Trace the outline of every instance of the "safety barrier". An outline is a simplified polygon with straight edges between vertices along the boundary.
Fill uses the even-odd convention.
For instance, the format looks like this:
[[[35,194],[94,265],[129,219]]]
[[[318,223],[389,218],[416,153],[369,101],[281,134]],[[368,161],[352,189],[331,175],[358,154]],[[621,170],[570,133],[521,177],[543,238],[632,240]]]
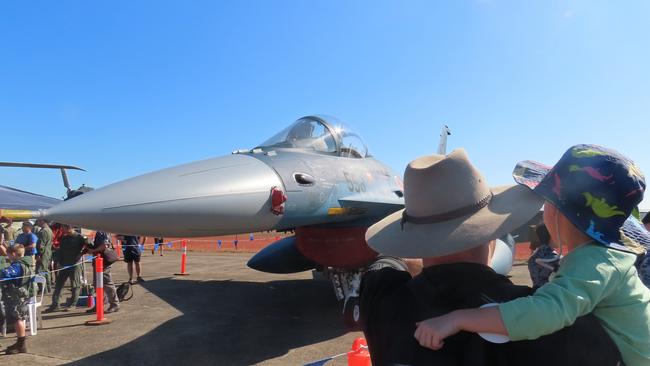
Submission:
[[[371,363],[370,352],[369,354],[367,343],[365,338],[358,338],[353,341],[352,347],[350,351],[309,363],[303,366],[322,366],[330,361],[340,357],[347,356],[348,363],[347,361],[348,366],[372,366]]]
[[[182,247],[181,266],[181,272],[179,273],[175,273],[175,275],[179,275],[181,276],[190,275],[186,272],[186,268],[187,248],[187,244],[186,240],[182,240]]]
[[[96,320],[86,322],[86,325],[95,326],[109,324],[111,321],[105,318],[104,317],[104,299],[103,276],[103,259],[100,255],[95,258],[95,279],[96,287],[95,291],[96,297],[95,303],[96,315]]]

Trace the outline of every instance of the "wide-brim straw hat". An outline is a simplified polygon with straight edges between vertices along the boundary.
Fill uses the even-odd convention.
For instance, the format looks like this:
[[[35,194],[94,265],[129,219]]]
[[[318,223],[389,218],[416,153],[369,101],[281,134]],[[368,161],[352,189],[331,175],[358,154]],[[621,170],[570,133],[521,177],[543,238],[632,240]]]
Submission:
[[[526,187],[519,185],[489,187],[483,175],[471,164],[464,149],[456,149],[448,155],[432,155],[416,159],[407,166],[404,176],[404,188],[405,208],[388,216],[369,228],[366,234],[366,239],[370,247],[380,253],[408,258],[421,258],[443,256],[463,251],[486,243],[502,236],[521,226],[539,212],[544,200]]]

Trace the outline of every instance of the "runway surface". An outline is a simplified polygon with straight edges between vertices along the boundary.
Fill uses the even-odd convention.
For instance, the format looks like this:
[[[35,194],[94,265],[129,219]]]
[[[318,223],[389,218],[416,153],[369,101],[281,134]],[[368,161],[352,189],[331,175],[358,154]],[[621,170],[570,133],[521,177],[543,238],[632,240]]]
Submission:
[[[28,338],[29,354],[9,356],[0,355],[0,363],[4,365],[238,365],[299,365],[348,351],[354,339],[363,335],[358,332],[346,333],[339,313],[341,309],[335,298],[330,282],[322,280],[313,280],[311,272],[286,275],[272,275],[251,270],[245,265],[252,253],[188,253],[188,277],[173,277],[180,267],[180,252],[168,252],[162,257],[146,252],[142,258],[143,276],[147,281],[141,285],[134,285],[135,297],[121,305],[120,312],[106,316],[113,323],[99,327],[84,326],[85,321],[94,319],[94,315],[87,315],[84,308],[71,312],[44,314],[44,326],[36,336]],[[113,276],[118,284],[127,279],[125,262],[113,264]],[[513,282],[525,284],[529,283],[525,266],[514,266]],[[0,341],[3,349],[15,341],[12,333]],[[345,358],[340,358],[327,365],[346,365]],[[51,300],[46,296],[45,307]],[[90,265],[86,270],[90,275]]]

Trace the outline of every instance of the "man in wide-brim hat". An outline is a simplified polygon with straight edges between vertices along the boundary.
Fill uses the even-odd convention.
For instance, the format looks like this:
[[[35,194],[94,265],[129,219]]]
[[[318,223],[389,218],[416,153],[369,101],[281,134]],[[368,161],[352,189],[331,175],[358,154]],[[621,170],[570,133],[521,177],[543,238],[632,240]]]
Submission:
[[[588,316],[578,320],[573,326],[534,341],[514,342],[496,346],[471,333],[460,333],[448,338],[442,351],[434,351],[421,347],[413,336],[417,322],[455,309],[476,307],[489,303],[505,301],[533,293],[529,287],[515,285],[488,267],[489,243],[524,224],[540,210],[543,201],[528,188],[519,185],[490,187],[480,172],[470,163],[464,150],[458,149],[446,156],[434,155],[420,158],[408,164],[404,176],[405,209],[392,214],[369,228],[366,237],[368,244],[382,255],[369,269],[363,279],[361,290],[361,321],[371,354],[373,365],[407,364],[412,365],[427,364],[444,365],[467,364],[616,364],[620,359],[615,345],[593,317]],[[424,267],[421,273],[412,278],[408,271],[409,265],[418,262]],[[416,260],[404,260],[400,258],[420,258]]]

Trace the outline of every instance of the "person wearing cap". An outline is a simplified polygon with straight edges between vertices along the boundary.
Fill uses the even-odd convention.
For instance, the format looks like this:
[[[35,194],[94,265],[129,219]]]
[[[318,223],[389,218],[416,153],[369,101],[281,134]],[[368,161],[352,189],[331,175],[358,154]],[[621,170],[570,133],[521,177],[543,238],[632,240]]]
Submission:
[[[35,257],[38,253],[36,246],[38,242],[38,238],[33,232],[33,224],[27,220],[22,223],[22,233],[17,236],[15,240],[15,243],[24,245],[25,250],[25,257],[31,259],[35,266]]]
[[[49,270],[52,259],[52,255],[53,233],[46,219],[38,219],[35,224],[42,229],[37,232],[38,241],[37,245],[36,268],[36,272],[46,278],[46,290],[49,294],[51,290],[51,276]]]
[[[55,288],[53,292],[51,305],[44,311],[48,313],[61,310],[59,306],[61,292],[67,280],[70,280],[72,295],[72,299],[70,303],[64,310],[68,311],[76,309],[76,305],[78,301],[81,287],[81,273],[82,269],[79,264],[85,248],[91,242],[85,237],[76,232],[74,227],[65,224],[61,226],[65,231],[65,235],[61,237],[60,244],[57,255],[58,264],[60,269],[56,277]]]
[[[426,156],[411,162],[404,173],[404,188],[405,208],[388,216],[369,228],[366,234],[367,244],[381,255],[363,276],[360,291],[360,320],[369,348],[373,365],[523,365],[586,365],[591,364],[616,365],[621,358],[615,345],[593,316],[580,317],[574,325],[534,341],[493,344],[472,333],[462,333],[449,337],[443,350],[435,351],[422,347],[414,335],[417,322],[461,308],[473,308],[489,303],[506,301],[534,293],[530,287],[513,285],[509,279],[490,268],[490,246],[499,238],[524,224],[538,213],[543,201],[527,188],[520,185],[489,187],[483,175],[472,165],[463,149],[458,149],[447,155]]]
[[[103,284],[105,290],[104,295],[110,305],[105,311],[106,314],[119,311],[119,301],[114,283],[112,279],[111,270],[112,263],[107,259],[107,252],[112,250],[111,234],[102,231],[96,231],[93,241],[87,248],[87,254],[94,256],[102,256],[103,260],[103,270],[102,274]],[[93,276],[93,286],[97,289],[97,276]],[[87,310],[86,313],[95,313],[97,309],[93,308]],[[96,262],[93,260],[93,273],[96,273]]]
[[[644,176],[634,162],[617,152],[597,145],[577,145],[570,148],[534,188],[533,192],[545,200],[544,221],[555,243],[568,249],[556,276],[532,295],[487,308],[458,310],[420,323],[414,335],[424,345],[433,349],[441,349],[445,338],[460,331],[483,332],[505,335],[514,341],[532,339],[554,332],[574,323],[578,317],[593,312],[617,346],[626,365],[650,365],[650,291],[641,281],[634,265],[637,259],[632,242],[621,230],[633,210],[642,200],[646,185]]]

